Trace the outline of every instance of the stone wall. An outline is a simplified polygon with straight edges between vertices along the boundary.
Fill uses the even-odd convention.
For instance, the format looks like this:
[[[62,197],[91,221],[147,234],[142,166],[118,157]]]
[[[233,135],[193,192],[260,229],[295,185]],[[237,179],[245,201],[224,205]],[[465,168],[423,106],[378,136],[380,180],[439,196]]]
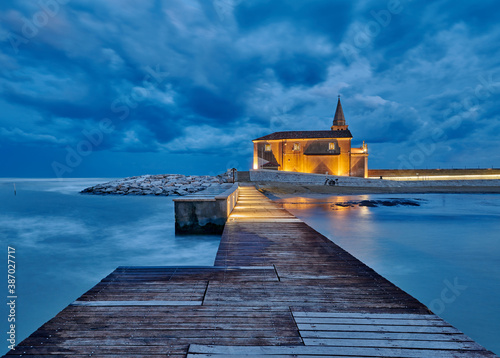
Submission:
[[[462,186],[500,186],[500,180],[496,179],[472,180],[454,179],[456,180],[435,180],[420,178],[423,180],[413,181],[399,181],[396,177],[384,179],[374,178],[364,178],[337,176],[329,176],[317,174],[313,174],[266,170],[252,170],[250,173],[250,178],[252,182],[265,184],[274,183],[284,183],[304,185],[325,185],[326,179],[335,181],[335,185],[349,187],[380,187],[417,187]]]
[[[277,182],[297,184],[325,185],[326,179],[335,181],[335,185],[356,186],[366,187],[367,186],[381,186],[381,180],[373,179],[366,179],[357,177],[337,176],[321,174],[315,174],[269,170],[250,170],[250,181],[255,182]],[[384,183],[385,186],[391,186],[391,183]]]

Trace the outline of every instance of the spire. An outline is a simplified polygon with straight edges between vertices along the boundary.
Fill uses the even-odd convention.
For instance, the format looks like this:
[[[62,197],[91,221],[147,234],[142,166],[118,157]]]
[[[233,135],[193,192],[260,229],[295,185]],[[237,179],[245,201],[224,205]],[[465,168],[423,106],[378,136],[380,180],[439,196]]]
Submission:
[[[344,115],[340,99],[340,94],[338,97],[338,101],[336,110],[333,123],[334,126],[342,126],[346,124]]]
[[[347,129],[346,121],[344,115],[340,99],[340,95],[339,94],[338,99],[336,111],[334,116],[333,125],[331,128],[333,130],[343,130]]]

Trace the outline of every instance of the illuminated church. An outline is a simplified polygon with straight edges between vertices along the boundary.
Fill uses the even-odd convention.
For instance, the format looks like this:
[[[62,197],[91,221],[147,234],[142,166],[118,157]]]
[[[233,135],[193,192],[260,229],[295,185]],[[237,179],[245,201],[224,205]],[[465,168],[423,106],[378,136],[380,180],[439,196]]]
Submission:
[[[345,119],[339,96],[333,123],[330,130],[308,131],[292,131],[276,132],[253,140],[254,146],[254,152],[253,169],[265,169],[346,176],[367,177],[368,173],[368,151],[365,143],[359,148],[351,148],[352,136]]]

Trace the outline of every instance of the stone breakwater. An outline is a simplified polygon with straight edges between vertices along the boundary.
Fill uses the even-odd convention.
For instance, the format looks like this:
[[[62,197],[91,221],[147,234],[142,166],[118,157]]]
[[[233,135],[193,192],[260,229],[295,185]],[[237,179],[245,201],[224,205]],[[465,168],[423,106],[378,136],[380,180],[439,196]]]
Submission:
[[[103,195],[113,194],[118,195],[153,195],[162,196],[177,195],[181,196],[201,191],[214,186],[218,186],[230,180],[229,176],[225,174],[217,176],[190,176],[170,174],[164,175],[147,175],[131,177],[116,180],[86,188],[80,193]]]

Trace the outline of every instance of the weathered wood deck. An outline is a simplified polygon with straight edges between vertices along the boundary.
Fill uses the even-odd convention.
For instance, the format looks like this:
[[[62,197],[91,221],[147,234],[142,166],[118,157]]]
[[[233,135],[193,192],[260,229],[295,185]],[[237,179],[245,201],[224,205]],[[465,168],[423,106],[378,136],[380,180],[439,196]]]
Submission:
[[[7,357],[53,356],[80,357],[189,357],[194,358],[273,357],[496,357],[449,324],[430,312],[426,307],[251,187],[241,187],[238,204],[226,224],[214,267],[120,267],[21,343]]]

